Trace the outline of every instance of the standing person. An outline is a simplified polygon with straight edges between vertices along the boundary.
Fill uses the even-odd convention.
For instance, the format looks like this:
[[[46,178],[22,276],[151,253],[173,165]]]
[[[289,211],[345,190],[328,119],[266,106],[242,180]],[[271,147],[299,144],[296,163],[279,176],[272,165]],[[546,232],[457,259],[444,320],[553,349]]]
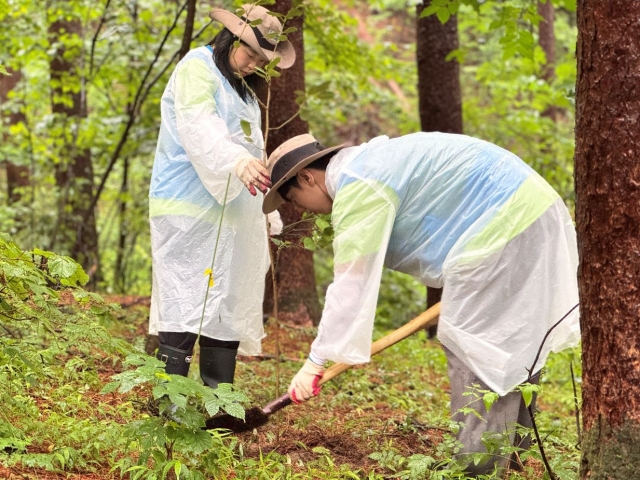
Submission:
[[[457,438],[463,445],[461,457],[471,475],[485,474],[506,465],[508,459],[495,456],[477,466],[467,455],[486,451],[481,439],[484,432],[506,433],[515,441],[514,423],[531,425],[520,393],[511,390],[531,377],[534,383],[549,353],[574,345],[579,341],[579,319],[577,308],[553,329],[553,325],[577,305],[577,248],[572,220],[561,198],[539,175],[515,155],[495,145],[468,136],[438,133],[418,133],[391,139],[383,135],[357,147],[322,147],[312,135],[297,136],[278,147],[268,158],[273,187],[264,198],[263,213],[272,212],[285,200],[307,211],[331,215],[334,231],[334,280],[327,291],[323,315],[307,361],[290,383],[289,393],[294,402],[302,402],[319,393],[318,383],[327,360],[357,365],[369,361],[375,310],[383,266],[413,275],[428,287],[444,287],[438,333],[448,360],[453,419],[462,422]],[[476,384],[501,396],[487,413],[481,400],[463,394]],[[470,403],[483,417],[457,411]],[[526,438],[520,446],[528,447]]]
[[[194,48],[177,65],[162,96],[160,133],[152,174],[149,201],[153,268],[150,332],[159,334],[158,358],[166,362],[166,373],[187,376],[196,339],[200,332],[200,375],[205,384],[214,388],[220,383],[233,383],[237,352],[252,355],[261,352],[261,340],[264,336],[262,306],[265,276],[268,268],[268,237],[257,189],[264,193],[271,184],[263,161],[263,140],[259,105],[254,95],[255,87],[262,79],[253,72],[276,57],[280,57],[279,67],[288,69],[295,61],[295,52],[290,41],[276,42],[283,25],[262,6],[244,5],[242,16],[216,8],[209,16],[224,26],[210,45]],[[247,121],[251,128],[251,140],[246,139],[240,122]],[[215,250],[216,255],[211,278],[208,273]]]

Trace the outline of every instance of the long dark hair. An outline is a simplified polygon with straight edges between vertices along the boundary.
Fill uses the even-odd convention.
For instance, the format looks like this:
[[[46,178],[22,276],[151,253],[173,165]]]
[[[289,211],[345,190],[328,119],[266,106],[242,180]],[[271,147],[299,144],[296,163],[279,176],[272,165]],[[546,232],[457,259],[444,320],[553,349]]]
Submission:
[[[211,44],[214,48],[213,55],[214,62],[220,71],[245,103],[247,103],[247,99],[252,99],[253,95],[251,91],[255,92],[261,79],[258,75],[254,74],[239,78],[230,63],[230,53],[237,38],[227,28],[223,28],[214,38]]]

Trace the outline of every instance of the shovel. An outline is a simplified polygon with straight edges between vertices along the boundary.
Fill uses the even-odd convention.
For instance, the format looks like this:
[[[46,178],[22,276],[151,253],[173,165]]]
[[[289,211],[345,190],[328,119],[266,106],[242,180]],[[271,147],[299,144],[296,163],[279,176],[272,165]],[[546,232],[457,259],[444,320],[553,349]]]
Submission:
[[[262,408],[254,407],[245,412],[245,421],[227,414],[216,415],[207,420],[205,429],[227,429],[237,433],[249,431],[264,425],[272,414],[293,403],[287,392],[280,397]],[[436,324],[440,313],[440,302],[433,306],[403,326],[376,341],[372,344],[371,356],[375,355],[398,342],[423,329]],[[318,384],[322,385],[354,366],[342,363],[337,363],[328,368],[324,373]]]

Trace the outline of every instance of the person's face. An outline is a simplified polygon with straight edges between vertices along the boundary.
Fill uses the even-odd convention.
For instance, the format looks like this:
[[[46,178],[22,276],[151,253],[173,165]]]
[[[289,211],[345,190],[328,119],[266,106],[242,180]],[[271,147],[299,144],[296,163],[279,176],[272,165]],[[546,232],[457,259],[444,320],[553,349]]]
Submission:
[[[232,47],[230,54],[230,62],[234,72],[239,72],[242,77],[250,75],[255,72],[256,67],[262,68],[268,62],[250,47],[242,42],[241,41],[238,47]]]
[[[298,209],[312,213],[323,214],[331,213],[332,209],[332,199],[328,196],[324,182],[324,171],[304,169],[297,173],[299,186],[290,188],[285,199],[295,205]]]

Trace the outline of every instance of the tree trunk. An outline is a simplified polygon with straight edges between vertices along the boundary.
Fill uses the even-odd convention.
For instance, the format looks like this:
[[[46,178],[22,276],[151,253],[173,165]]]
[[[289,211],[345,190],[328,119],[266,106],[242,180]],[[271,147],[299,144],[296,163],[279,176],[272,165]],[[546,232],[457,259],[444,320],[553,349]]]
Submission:
[[[127,200],[129,197],[128,177],[129,173],[129,158],[125,157],[123,161],[123,168],[121,188],[118,203],[119,225],[118,244],[116,258],[114,268],[114,284],[116,292],[126,294],[126,265],[127,243],[127,238],[130,232],[129,225],[129,216],[127,210]]]
[[[640,470],[640,306],[639,300],[640,256],[640,144],[640,94],[640,2],[579,0],[577,55],[575,184],[576,192],[576,218],[580,259],[579,278],[583,355],[583,426],[581,479],[636,479]]]
[[[419,18],[425,6],[423,2],[417,6],[417,28],[416,49],[418,76],[419,111],[422,130],[428,132],[436,131],[450,133],[462,133],[463,129],[459,67],[457,60],[446,61],[446,56],[458,47],[458,37],[457,16],[452,16],[445,24],[441,24],[435,15]]]
[[[435,15],[419,18],[425,7],[424,2],[417,6],[416,57],[417,55],[419,110],[422,131],[429,132],[463,133],[462,114],[462,107],[459,64],[456,60],[446,61],[447,54],[458,48],[459,42],[458,37],[457,16],[453,16],[443,25]],[[427,288],[427,309],[440,301],[442,296],[442,289],[434,288]],[[437,333],[437,324],[427,329],[428,338],[434,338]]]
[[[556,57],[555,44],[554,21],[555,16],[554,11],[554,7],[551,0],[548,0],[544,3],[538,0],[538,13],[543,19],[539,25],[539,44],[545,54],[546,60],[542,73],[542,78],[548,83],[552,83],[555,78],[555,69]],[[549,117],[555,122],[557,117],[557,109],[551,106],[544,111],[542,115]]]
[[[4,132],[2,137],[4,142],[10,142],[8,131],[9,126],[25,122],[26,118],[22,110],[5,110],[5,105],[8,100],[9,92],[15,89],[22,77],[21,71],[12,69],[7,66],[7,71],[11,76],[0,75],[0,104],[2,107],[0,114]],[[23,190],[30,186],[29,166],[16,164],[8,155],[3,155],[0,159],[5,167],[7,176],[7,192],[8,196],[7,200],[9,205],[20,202],[23,196]],[[16,218],[16,223],[19,229],[25,222],[20,218]]]
[[[196,13],[196,0],[188,0],[187,11],[187,17],[185,23],[185,28],[184,32],[181,46],[179,54],[179,59],[182,59],[189,51],[191,47],[191,41],[193,34],[194,21]]]
[[[285,234],[282,239],[293,244],[280,250],[276,272],[279,320],[298,325],[318,325],[321,314],[321,310],[316,289],[312,252],[303,248],[300,239],[310,234],[311,228],[295,228],[296,232]],[[273,79],[271,86],[271,99],[268,115],[270,128],[277,128],[296,114],[299,108],[295,101],[294,91],[305,89],[303,37],[303,17],[299,16],[287,22],[284,28],[293,27],[299,29],[288,36],[296,50],[296,63],[290,68],[282,71],[281,77]],[[308,133],[308,124],[297,117],[281,128],[264,132],[267,139],[267,155],[283,142],[297,135]],[[301,214],[290,204],[285,204],[279,210],[285,227],[301,220]],[[271,271],[267,276],[264,306],[264,313],[271,316],[273,309],[273,290]],[[278,0],[275,4],[267,7],[272,11],[282,13],[288,12],[292,6],[291,0]],[[265,92],[261,92],[261,98],[266,99]],[[263,126],[267,125],[266,119],[263,119]]]
[[[79,72],[77,66],[80,60],[81,52],[80,47],[68,48],[61,40],[64,34],[68,34],[81,36],[82,28],[79,19],[65,19],[53,22],[49,29],[51,44],[56,48],[50,63],[52,90],[52,111],[56,118],[56,127],[60,128],[65,140],[65,146],[60,151],[60,161],[56,166],[56,183],[59,189],[58,209],[59,215],[58,224],[52,235],[50,249],[62,249],[81,264],[89,275],[93,285],[99,278],[98,240],[95,216],[93,210],[89,211],[93,192],[93,168],[89,149],[78,146],[78,133],[82,117],[86,117],[86,99],[84,89],[70,87],[78,81]]]

